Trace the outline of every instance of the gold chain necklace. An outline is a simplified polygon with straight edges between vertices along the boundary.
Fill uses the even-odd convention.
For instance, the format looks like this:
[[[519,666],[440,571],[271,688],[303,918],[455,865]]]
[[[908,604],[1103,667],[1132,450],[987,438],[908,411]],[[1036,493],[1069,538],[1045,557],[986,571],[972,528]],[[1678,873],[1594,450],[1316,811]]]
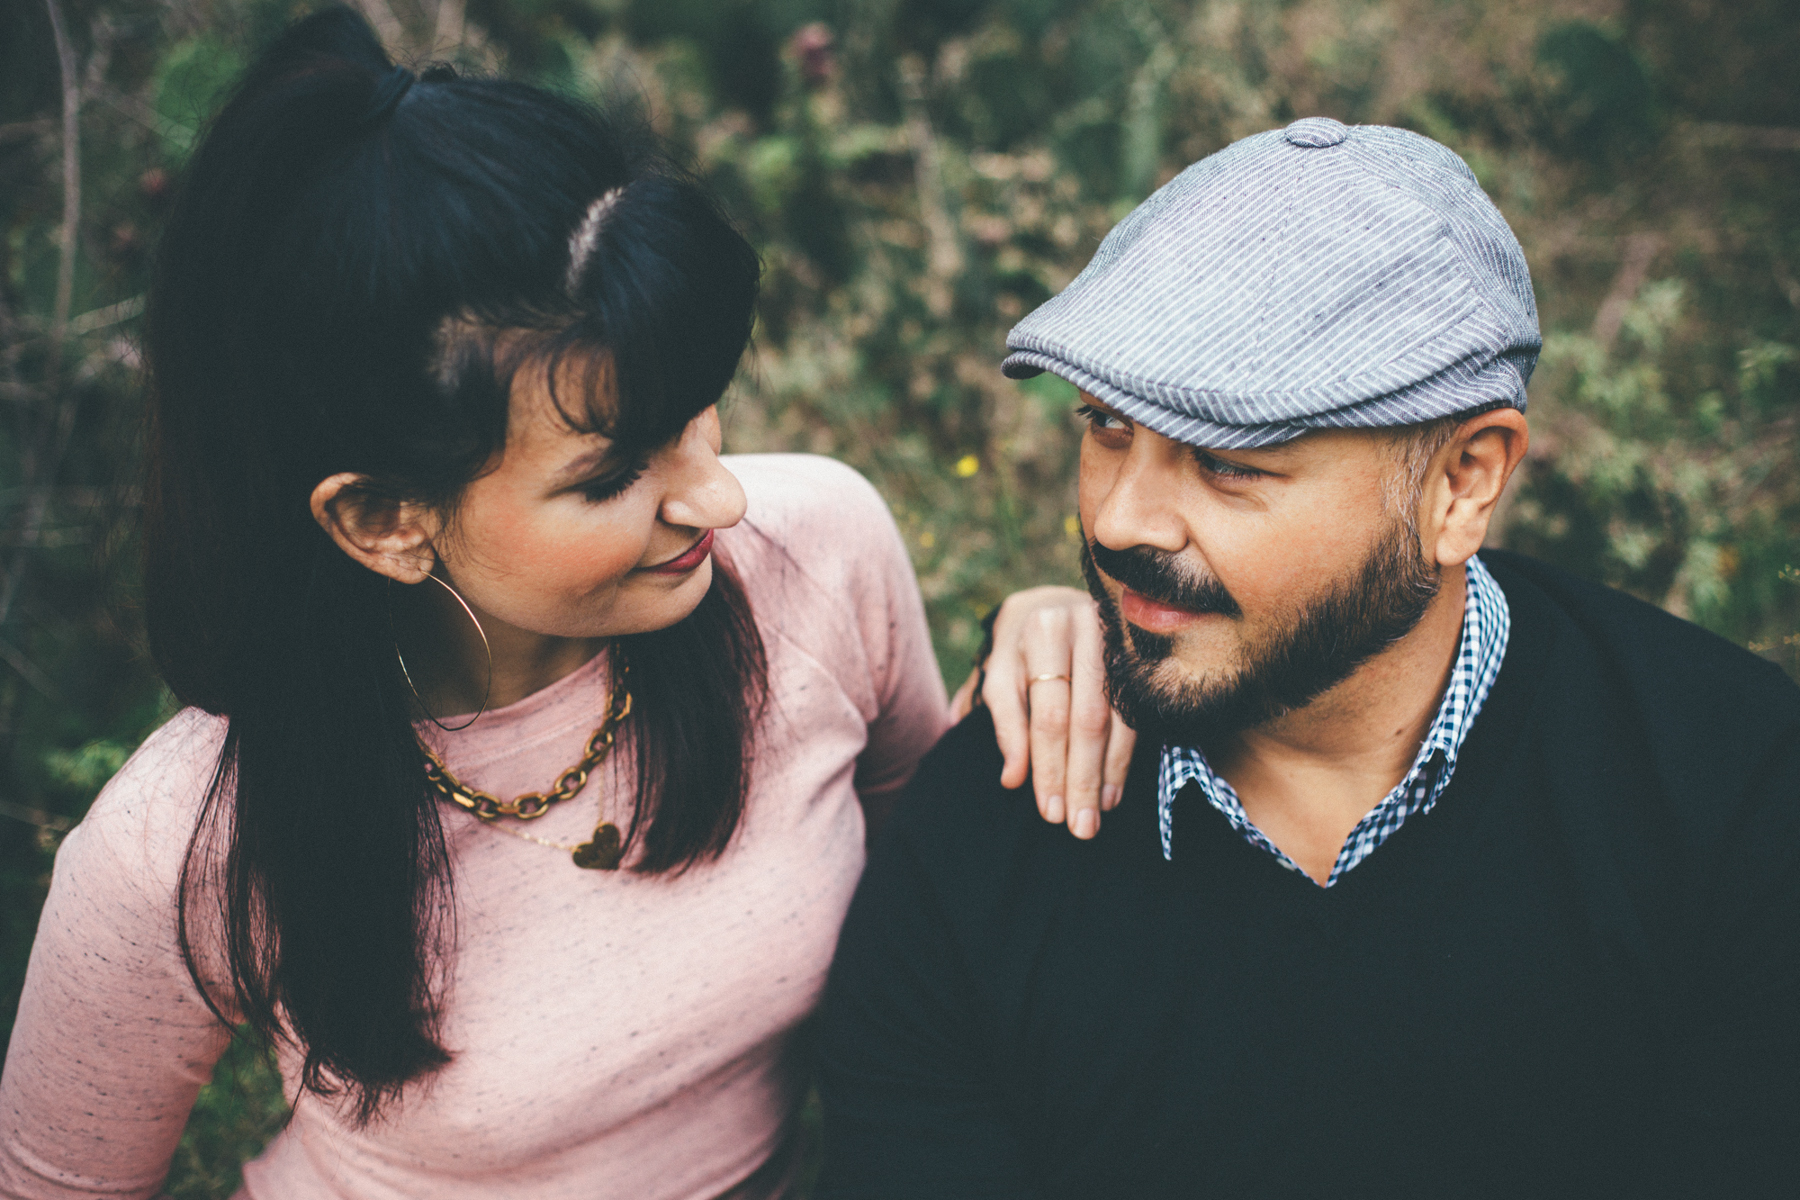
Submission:
[[[563,772],[550,791],[525,793],[508,801],[461,783],[435,753],[425,749],[427,783],[438,797],[475,815],[482,822],[509,835],[552,848],[571,851],[575,865],[584,869],[616,870],[623,856],[623,839],[618,827],[601,816],[589,841],[573,845],[553,842],[495,823],[501,816],[529,820],[542,816],[554,804],[572,798],[582,790],[592,773],[604,762],[613,747],[618,724],[631,712],[631,698],[622,668],[611,706],[601,725],[592,733],[581,761]],[[602,815],[605,795],[600,795]]]

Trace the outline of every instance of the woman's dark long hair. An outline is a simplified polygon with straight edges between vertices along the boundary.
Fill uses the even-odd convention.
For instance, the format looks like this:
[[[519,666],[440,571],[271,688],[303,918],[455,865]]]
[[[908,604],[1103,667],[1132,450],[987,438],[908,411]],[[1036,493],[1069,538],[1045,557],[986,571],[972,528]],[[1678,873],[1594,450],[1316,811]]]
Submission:
[[[323,1095],[345,1093],[364,1121],[409,1081],[448,1061],[436,1032],[453,881],[384,607],[384,580],[337,549],[311,517],[309,497],[317,482],[339,471],[366,475],[370,492],[451,509],[464,488],[504,445],[513,373],[566,361],[610,364],[618,398],[558,396],[571,425],[607,433],[628,452],[664,445],[724,392],[748,340],[759,273],[757,256],[699,188],[662,156],[645,128],[517,83],[395,70],[360,17],[334,8],[295,24],[250,68],[194,156],[160,252],[150,300],[151,448],[146,497],[146,607],[155,662],[180,700],[229,718],[226,744],[182,873],[179,924],[184,954],[209,1003],[304,1051],[303,1087]],[[675,872],[723,851],[743,811],[753,733],[767,680],[763,652],[743,591],[722,560],[699,610],[670,629],[618,639],[612,650],[630,669],[638,792],[630,831],[641,872]],[[215,998],[201,978],[195,916],[210,903],[221,926],[232,995]]]

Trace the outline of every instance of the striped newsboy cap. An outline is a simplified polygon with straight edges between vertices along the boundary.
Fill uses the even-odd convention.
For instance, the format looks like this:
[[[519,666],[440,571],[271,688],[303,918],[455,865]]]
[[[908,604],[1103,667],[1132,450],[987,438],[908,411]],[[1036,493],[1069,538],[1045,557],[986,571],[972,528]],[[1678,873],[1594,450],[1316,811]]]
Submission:
[[[1102,242],[1091,262],[1067,288],[1026,316],[1008,335],[1005,374],[1022,379],[1048,370],[1137,422],[1175,440],[1219,449],[1279,444],[1316,428],[1395,427],[1497,406],[1526,407],[1525,389],[1541,346],[1532,286],[1519,243],[1466,164],[1451,150],[1419,134],[1383,126],[1350,126],[1316,116],[1239,141],[1184,170],[1129,214]]]

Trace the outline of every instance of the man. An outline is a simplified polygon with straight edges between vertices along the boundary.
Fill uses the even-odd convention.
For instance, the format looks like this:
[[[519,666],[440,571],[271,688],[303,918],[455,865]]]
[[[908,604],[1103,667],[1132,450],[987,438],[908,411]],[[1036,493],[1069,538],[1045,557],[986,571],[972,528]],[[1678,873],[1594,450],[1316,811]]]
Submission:
[[[1496,1196],[1791,1195],[1800,1187],[1800,691],[1773,666],[1643,603],[1483,545],[1498,497],[1526,451],[1525,386],[1540,346],[1531,284],[1518,244],[1461,159],[1423,136],[1314,118],[1245,140],[1191,167],[1125,218],[1078,280],[1012,331],[1009,375],[1051,371],[1077,384],[1087,405],[1079,488],[1088,580],[1105,625],[1108,688],[1139,741],[1122,802],[1092,842],[1057,836],[997,782],[997,753],[979,711],[938,745],[872,860],[842,935],[823,1025],[828,1197]]]

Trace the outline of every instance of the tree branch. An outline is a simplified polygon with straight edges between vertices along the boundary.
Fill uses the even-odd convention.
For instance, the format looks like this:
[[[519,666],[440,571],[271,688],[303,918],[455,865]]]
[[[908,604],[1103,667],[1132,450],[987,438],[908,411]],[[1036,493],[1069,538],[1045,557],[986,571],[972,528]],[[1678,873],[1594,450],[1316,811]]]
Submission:
[[[1608,294],[1596,314],[1592,329],[1592,337],[1608,352],[1621,329],[1626,310],[1644,283],[1650,266],[1661,245],[1660,235],[1650,232],[1636,232],[1625,238],[1623,259]]]
[[[63,208],[59,270],[49,334],[50,342],[43,377],[45,394],[57,407],[22,465],[21,478],[31,493],[19,526],[18,547],[8,563],[4,581],[0,586],[0,626],[4,625],[20,592],[29,559],[42,532],[57,469],[67,449],[76,416],[75,389],[60,385],[62,359],[73,297],[73,273],[78,244],[81,203],[81,175],[79,133],[80,84],[73,46],[69,40],[59,0],[45,0],[59,59],[63,113]]]
[[[72,827],[73,822],[69,818],[44,812],[32,807],[13,803],[9,801],[0,800],[0,815],[16,819],[55,833],[63,833]]]
[[[32,686],[45,696],[53,701],[61,701],[56,688],[45,674],[19,650],[0,638],[0,661],[10,666]]]
[[[81,179],[79,131],[80,86],[73,47],[69,39],[58,0],[45,0],[59,61],[62,97],[63,201],[60,256],[50,335],[51,340],[46,380],[53,387],[60,370],[63,343],[72,304],[73,281],[81,202]]]
[[[938,142],[931,124],[925,96],[925,66],[914,56],[905,56],[899,65],[906,129],[914,156],[915,182],[927,244],[928,289],[926,298],[929,309],[940,318],[950,315],[954,282],[964,268],[965,260],[956,225],[949,210]]]

